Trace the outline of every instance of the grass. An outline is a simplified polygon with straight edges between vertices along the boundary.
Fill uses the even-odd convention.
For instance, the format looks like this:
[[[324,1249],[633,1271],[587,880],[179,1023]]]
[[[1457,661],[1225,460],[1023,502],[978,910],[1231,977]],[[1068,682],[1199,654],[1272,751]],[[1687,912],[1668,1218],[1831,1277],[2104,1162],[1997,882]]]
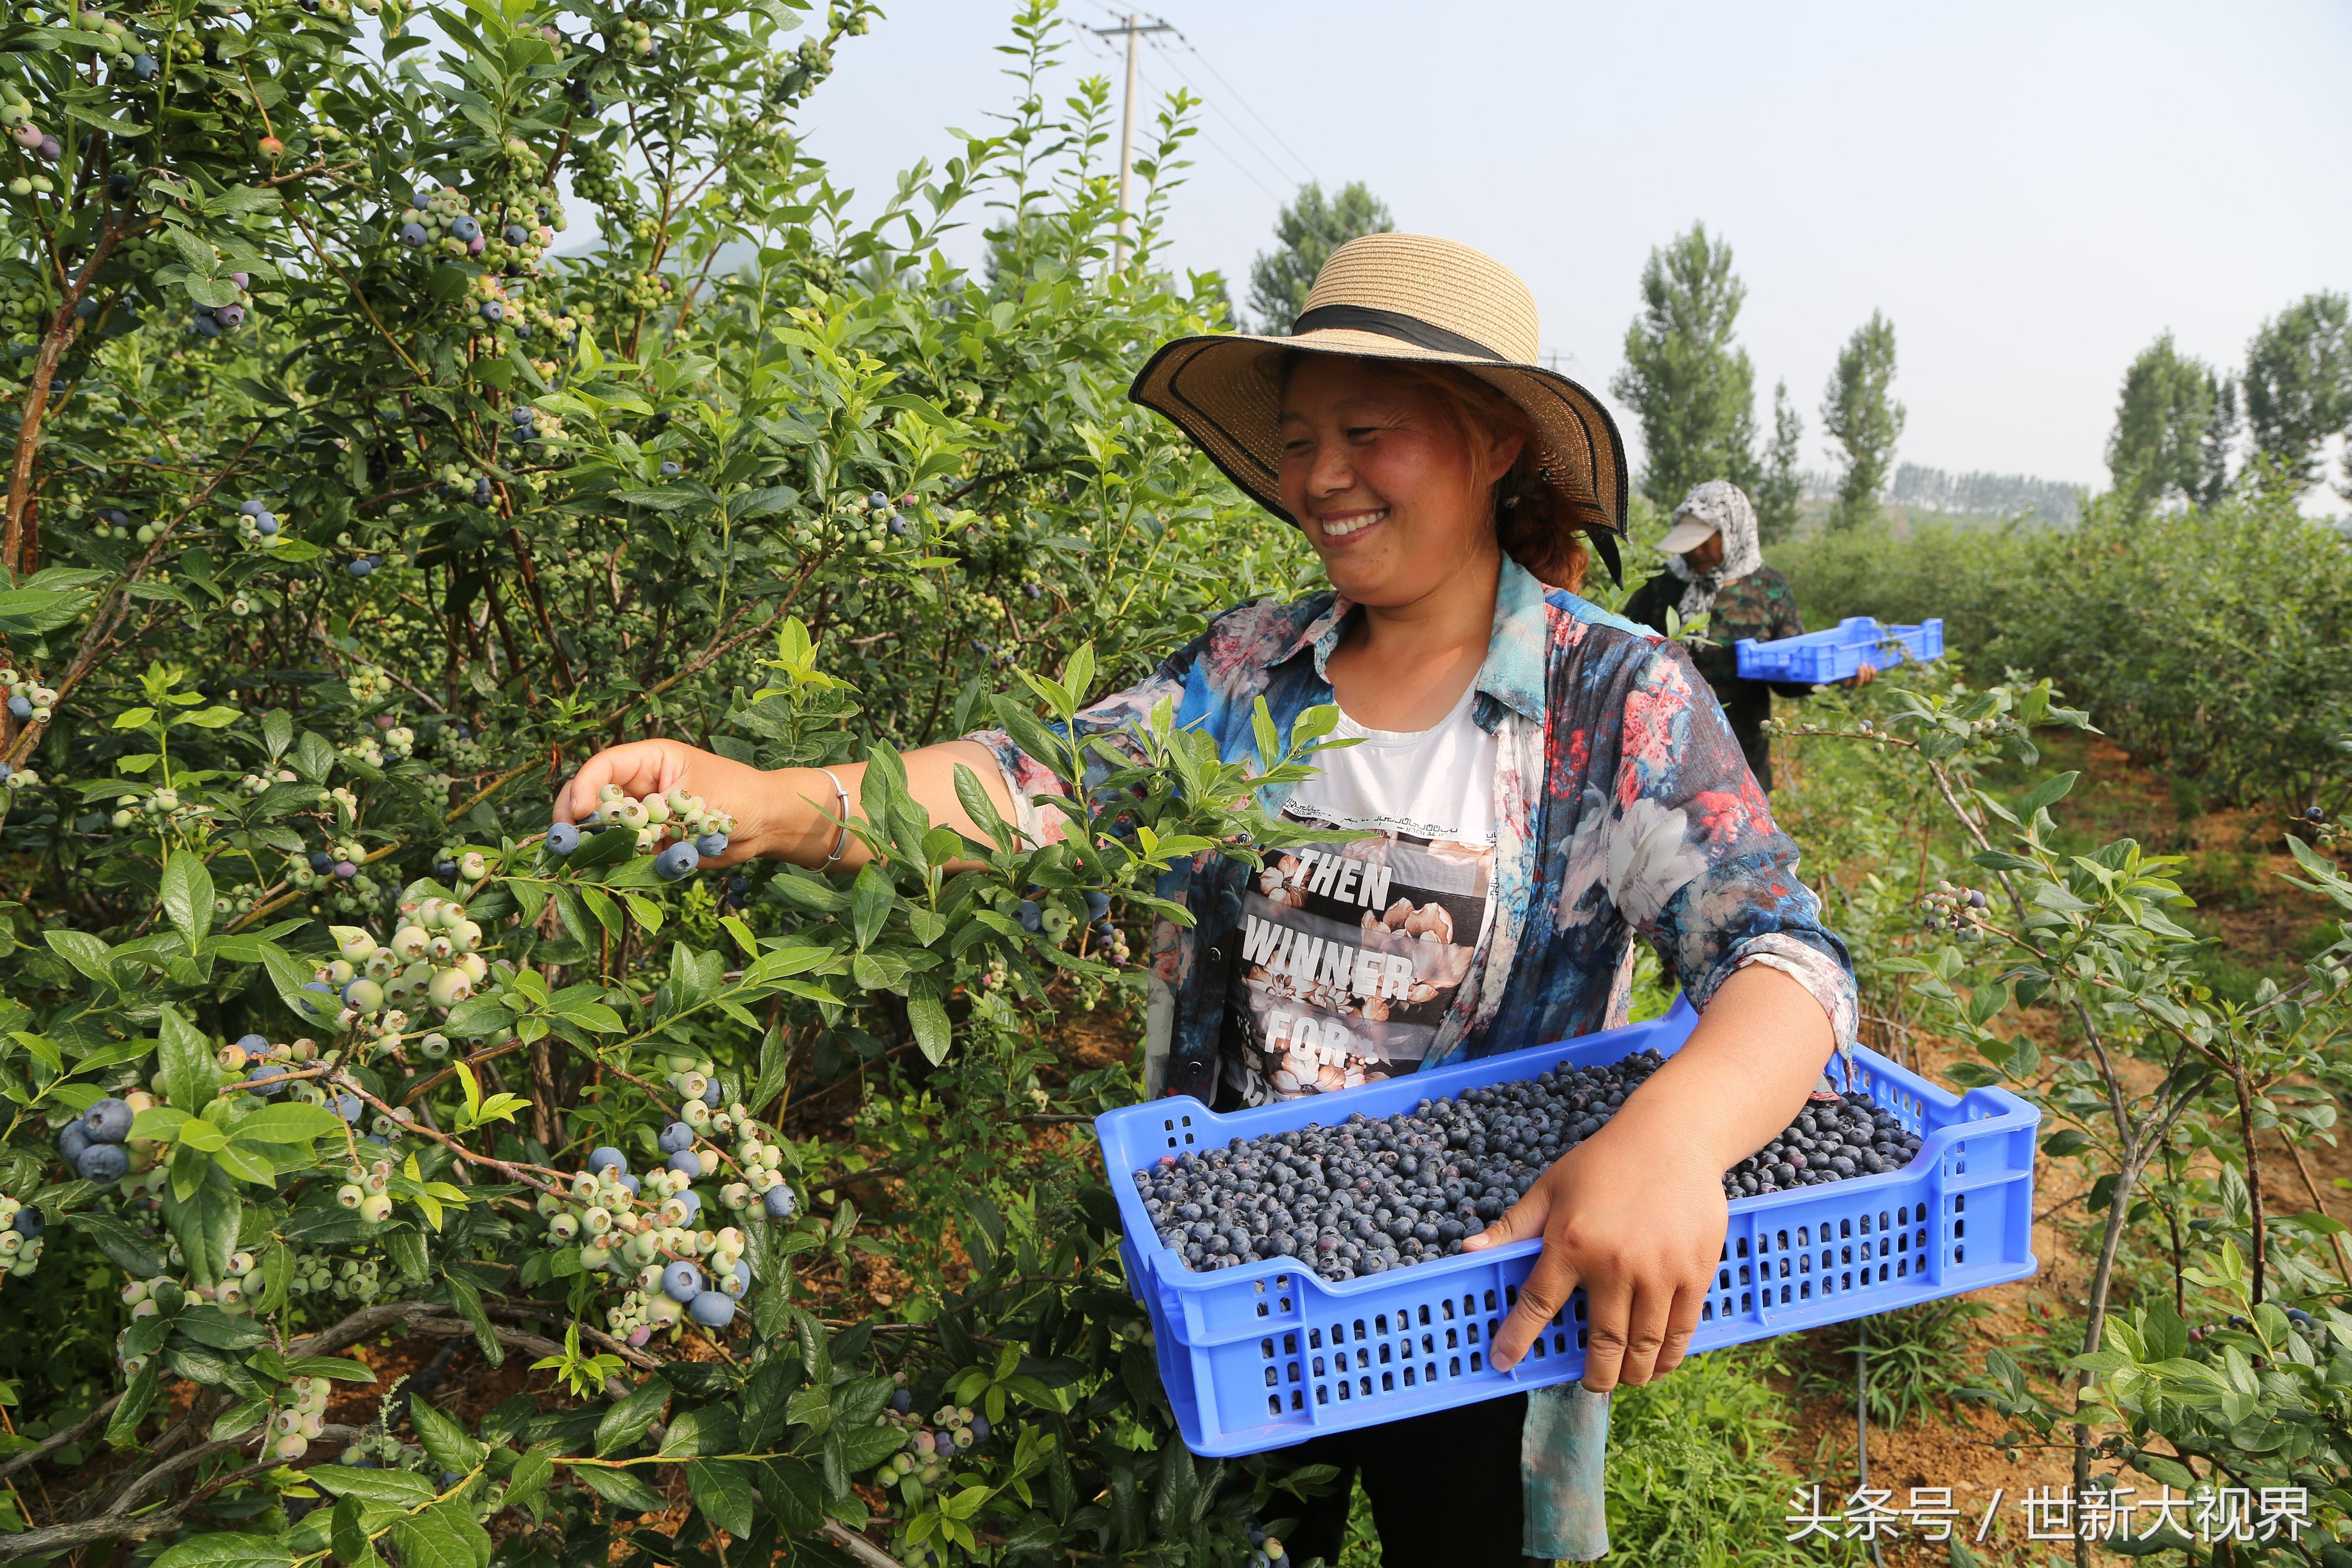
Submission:
[[[1959,1390],[1982,1381],[1974,1358],[1969,1324],[1989,1309],[1959,1296],[1877,1314],[1869,1319],[1865,1354],[1868,1367],[1867,1410],[1873,1426],[1895,1428],[1915,1416],[1948,1413]],[[1862,1323],[1846,1322],[1809,1337],[1809,1353],[1798,1364],[1794,1391],[1801,1397],[1835,1397],[1851,1403]]]

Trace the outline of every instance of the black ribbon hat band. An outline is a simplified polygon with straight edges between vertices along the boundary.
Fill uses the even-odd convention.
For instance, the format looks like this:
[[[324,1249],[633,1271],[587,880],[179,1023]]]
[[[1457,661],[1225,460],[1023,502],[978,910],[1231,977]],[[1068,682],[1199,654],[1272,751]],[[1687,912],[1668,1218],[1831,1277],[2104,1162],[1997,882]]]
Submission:
[[[1356,330],[1381,336],[1435,351],[1465,355],[1489,361],[1504,361],[1507,358],[1472,339],[1400,312],[1351,305],[1325,305],[1306,311],[1295,319],[1291,330],[1293,337],[1317,330]]]

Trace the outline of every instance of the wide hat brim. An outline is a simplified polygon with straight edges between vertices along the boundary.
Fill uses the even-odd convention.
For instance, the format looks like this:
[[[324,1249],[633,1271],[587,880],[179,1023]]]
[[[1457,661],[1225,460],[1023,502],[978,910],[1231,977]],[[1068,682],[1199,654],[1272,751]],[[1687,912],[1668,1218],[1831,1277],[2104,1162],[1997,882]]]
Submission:
[[[1161,347],[1133,380],[1129,399],[1169,417],[1245,493],[1270,512],[1297,526],[1279,494],[1280,358],[1290,351],[1458,367],[1501,391],[1528,414],[1541,444],[1539,470],[1547,483],[1589,504],[1578,510],[1601,519],[1585,528],[1613,564],[1615,540],[1627,531],[1628,484],[1624,444],[1612,416],[1597,397],[1573,380],[1551,370],[1479,353],[1475,343],[1455,348],[1412,341],[1392,334],[1419,325],[1390,319],[1371,328],[1314,325],[1303,319],[1309,329],[1286,336],[1239,334],[1200,335],[1175,340]],[[1434,339],[1447,335],[1424,329],[1417,335]]]

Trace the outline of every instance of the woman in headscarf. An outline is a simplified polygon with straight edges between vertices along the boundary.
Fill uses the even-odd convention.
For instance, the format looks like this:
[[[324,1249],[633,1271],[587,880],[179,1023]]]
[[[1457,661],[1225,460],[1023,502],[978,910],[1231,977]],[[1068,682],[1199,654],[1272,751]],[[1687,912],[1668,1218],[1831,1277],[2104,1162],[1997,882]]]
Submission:
[[[1694,664],[1716,693],[1758,783],[1768,792],[1773,788],[1769,738],[1763,730],[1773,694],[1801,698],[1813,689],[1807,684],[1743,680],[1738,674],[1735,644],[1741,639],[1770,640],[1798,635],[1805,631],[1792,589],[1783,575],[1762,560],[1756,512],[1747,494],[1730,482],[1717,479],[1696,486],[1677,507],[1672,527],[1659,547],[1667,556],[1666,567],[1638,589],[1623,608],[1624,618],[1664,633],[1671,632],[1669,609],[1685,624],[1706,618],[1706,643],[1689,648]],[[1875,673],[1867,666],[1850,685],[1866,684]]]

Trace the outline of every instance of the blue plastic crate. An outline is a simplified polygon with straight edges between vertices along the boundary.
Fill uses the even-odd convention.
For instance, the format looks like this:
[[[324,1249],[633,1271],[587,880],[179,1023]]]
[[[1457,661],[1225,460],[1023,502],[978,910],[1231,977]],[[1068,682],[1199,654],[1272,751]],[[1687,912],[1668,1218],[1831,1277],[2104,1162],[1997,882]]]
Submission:
[[[1131,1176],[1163,1156],[1342,1119],[1410,1112],[1419,1100],[1538,1075],[1558,1064],[1599,1065],[1652,1047],[1669,1056],[1685,1041],[1697,1016],[1680,1003],[1663,1019],[1349,1090],[1219,1116],[1191,1097],[1166,1098],[1108,1113],[1095,1122],[1127,1234],[1121,1250],[1130,1288],[1150,1316],[1161,1378],[1188,1448],[1212,1457],[1254,1452],[1580,1377],[1584,1364],[1581,1291],[1515,1368],[1503,1374],[1487,1364],[1486,1350],[1541,1249],[1533,1239],[1334,1284],[1284,1259],[1194,1272],[1158,1239]],[[1851,1082],[1924,1136],[1921,1151],[1904,1170],[1733,1201],[1718,1276],[1693,1344],[1696,1352],[1859,1317],[2025,1277],[2038,1269],[2030,1239],[2036,1110],[1997,1088],[1956,1094],[1865,1050],[1856,1051]]]
[[[1833,630],[1774,640],[1741,639],[1735,644],[1739,678],[1825,685],[1853,677],[1865,665],[1881,670],[1912,658],[1924,662],[1940,658],[1944,652],[1943,622],[1934,618],[1916,626],[1883,625],[1871,616],[1847,617]]]

